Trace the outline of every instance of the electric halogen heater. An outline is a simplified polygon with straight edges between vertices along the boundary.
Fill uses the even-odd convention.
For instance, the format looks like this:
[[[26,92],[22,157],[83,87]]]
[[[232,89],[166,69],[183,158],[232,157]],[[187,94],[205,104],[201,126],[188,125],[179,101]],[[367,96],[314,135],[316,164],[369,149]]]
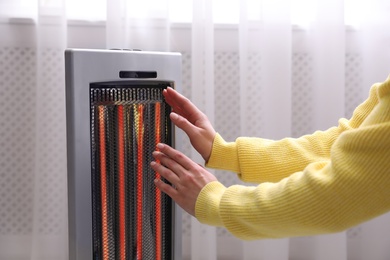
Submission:
[[[76,260],[142,260],[177,260],[181,258],[181,217],[179,208],[168,196],[158,190],[153,183],[153,179],[164,179],[150,168],[150,163],[153,159],[152,154],[159,142],[174,146],[174,129],[169,118],[170,108],[165,101],[161,91],[168,87],[181,88],[181,57],[180,53],[106,50],[67,49],[65,53],[67,133],[69,235],[69,259]]]

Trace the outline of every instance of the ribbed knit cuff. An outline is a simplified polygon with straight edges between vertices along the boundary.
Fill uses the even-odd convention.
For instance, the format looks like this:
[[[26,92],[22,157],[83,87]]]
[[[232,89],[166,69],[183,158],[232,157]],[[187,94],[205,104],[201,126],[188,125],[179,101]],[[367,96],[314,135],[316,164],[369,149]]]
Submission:
[[[195,207],[195,217],[202,223],[215,226],[221,226],[223,225],[219,215],[219,204],[221,200],[223,194],[226,189],[224,185],[217,181],[209,183],[203,188],[198,196]]]
[[[217,169],[227,170],[232,171],[238,173],[239,171],[238,151],[237,146],[235,142],[227,142],[217,133],[215,136],[210,157],[207,163],[206,162],[206,167]]]

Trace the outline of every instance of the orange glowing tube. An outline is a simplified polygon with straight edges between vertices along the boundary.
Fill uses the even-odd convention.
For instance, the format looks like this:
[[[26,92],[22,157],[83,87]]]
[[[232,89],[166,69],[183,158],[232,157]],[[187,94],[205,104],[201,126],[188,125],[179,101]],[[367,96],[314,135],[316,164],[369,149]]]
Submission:
[[[143,203],[143,135],[144,131],[143,126],[143,105],[139,103],[138,108],[138,114],[137,131],[138,129],[137,138],[138,143],[137,152],[137,218],[137,245],[136,252],[137,260],[142,260],[142,228],[143,224],[142,221],[142,217],[143,209],[142,211]]]
[[[118,160],[119,170],[118,175],[119,173],[118,179],[119,191],[119,260],[126,259],[126,218],[125,211],[126,207],[125,194],[125,165],[124,130],[123,109],[123,105],[119,105],[117,110],[118,122]]]
[[[155,218],[156,224],[156,260],[161,260],[161,207],[161,194],[158,188],[155,189],[156,209],[156,214]],[[158,101],[155,105],[155,131],[156,145],[161,142],[161,122],[160,118],[161,112],[161,105]],[[156,171],[155,177],[156,179],[160,179],[161,178],[160,174]],[[159,163],[159,161],[156,162]]]
[[[99,128],[99,140],[100,146],[99,150],[100,156],[100,179],[101,183],[100,187],[101,191],[101,210],[102,232],[102,260],[109,260],[109,250],[108,227],[108,223],[107,190],[107,183],[106,179],[107,175],[106,168],[106,146],[105,133],[104,110],[104,106],[98,106]]]

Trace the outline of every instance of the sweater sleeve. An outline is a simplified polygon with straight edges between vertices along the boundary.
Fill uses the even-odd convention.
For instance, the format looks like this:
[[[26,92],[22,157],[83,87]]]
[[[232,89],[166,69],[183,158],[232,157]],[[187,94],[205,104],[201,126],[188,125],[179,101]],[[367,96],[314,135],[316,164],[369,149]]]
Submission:
[[[195,214],[200,222],[212,225],[224,226],[234,235],[243,239],[254,239],[314,235],[341,231],[382,214],[390,210],[390,180],[389,176],[390,162],[390,85],[388,81],[378,89],[374,88],[377,95],[379,102],[371,101],[377,104],[357,127],[342,132],[330,148],[329,158],[310,162],[302,169],[277,182],[264,182],[255,187],[236,185],[227,188],[218,182],[212,182],[204,187],[198,197],[196,204]],[[242,161],[238,160],[237,169],[242,169]],[[260,169],[266,159],[262,158]]]
[[[328,160],[330,156],[330,150],[335,141],[343,132],[358,128],[371,112],[378,102],[377,89],[380,84],[376,84],[371,88],[369,98],[359,106],[355,110],[350,120],[340,119],[337,127],[333,127],[325,131],[317,131],[310,135],[306,135],[299,138],[286,138],[276,141],[262,138],[244,137],[240,137],[234,142],[226,142],[218,133],[214,140],[211,155],[206,165],[207,167],[232,171],[238,174],[239,178],[246,182],[259,183],[266,181],[277,182],[295,172],[302,171],[309,164],[313,162]]]

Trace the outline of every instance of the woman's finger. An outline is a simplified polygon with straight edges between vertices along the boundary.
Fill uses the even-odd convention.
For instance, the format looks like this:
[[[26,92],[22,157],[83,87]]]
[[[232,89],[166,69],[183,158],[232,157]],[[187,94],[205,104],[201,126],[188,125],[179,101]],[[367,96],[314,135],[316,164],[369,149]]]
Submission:
[[[177,196],[178,192],[175,188],[170,185],[159,179],[155,179],[154,182],[158,189],[165,193],[173,199],[175,200]]]
[[[185,155],[179,151],[165,144],[159,143],[158,145],[157,143],[157,148],[160,152],[164,154],[171,159],[180,165],[185,169],[188,170],[192,168],[194,163],[192,160]]]
[[[170,114],[170,118],[175,125],[181,129],[189,136],[195,136],[198,129],[198,127],[191,123],[184,117],[177,113],[173,112]]]
[[[162,152],[158,151],[154,151],[153,154],[152,154],[156,161],[159,161],[160,163],[161,164],[168,169],[169,169],[180,178],[180,176],[182,176],[186,170],[183,166],[179,163]]]
[[[173,172],[169,169],[159,163],[152,161],[151,164],[150,163],[152,169],[157,172],[165,179],[169,182],[174,185],[178,185],[180,181],[179,176]]]
[[[169,87],[163,92],[163,94],[167,102],[176,112],[184,117],[188,120],[193,124],[200,118],[204,115],[203,114],[190,100],[173,89]]]

